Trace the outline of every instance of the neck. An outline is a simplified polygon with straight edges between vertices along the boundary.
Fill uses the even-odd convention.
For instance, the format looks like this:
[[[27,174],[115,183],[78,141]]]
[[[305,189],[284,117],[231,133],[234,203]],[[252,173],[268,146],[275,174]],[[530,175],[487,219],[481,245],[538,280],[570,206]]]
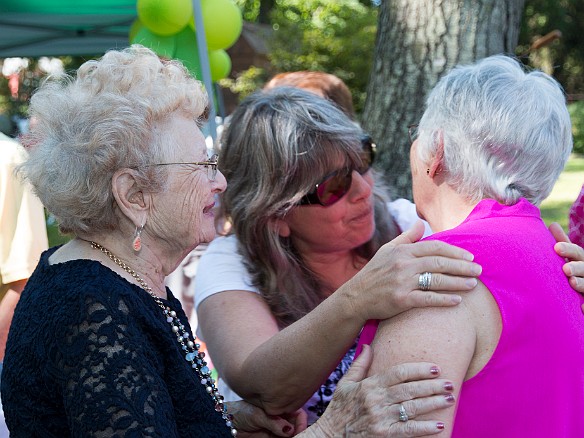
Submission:
[[[152,293],[157,296],[165,299],[167,298],[166,289],[164,281],[165,277],[164,266],[150,249],[143,245],[139,252],[135,252],[130,243],[126,245],[119,245],[123,240],[109,238],[105,236],[86,236],[76,238],[84,246],[90,248],[91,252],[88,257],[98,261],[121,275],[129,281],[138,285],[146,290],[151,289]]]
[[[322,282],[331,289],[322,291],[329,295],[353,277],[366,264],[367,260],[363,259],[355,254],[353,250],[330,253],[313,253],[303,254],[303,260]]]
[[[423,217],[430,225],[434,232],[438,232],[451,229],[461,224],[469,215],[476,205],[476,203],[468,202],[452,189],[448,188],[441,188],[432,198],[430,202],[426,202],[421,208]]]

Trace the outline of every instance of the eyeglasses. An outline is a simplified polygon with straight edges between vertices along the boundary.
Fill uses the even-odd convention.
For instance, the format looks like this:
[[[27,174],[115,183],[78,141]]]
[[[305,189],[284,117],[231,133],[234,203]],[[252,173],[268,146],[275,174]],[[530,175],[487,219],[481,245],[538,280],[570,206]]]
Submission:
[[[150,164],[143,166],[146,167],[156,166],[179,165],[187,165],[204,166],[207,170],[207,176],[210,181],[215,181],[216,176],[217,172],[218,160],[218,154],[213,154],[208,160],[201,162],[186,162],[164,163]]]
[[[417,124],[413,124],[408,126],[408,131],[410,143],[413,144],[413,143],[417,138],[419,133],[418,128],[419,125]]]
[[[350,189],[352,182],[352,172],[356,169],[362,175],[370,169],[374,160],[376,147],[370,136],[365,136],[361,139],[362,151],[360,152],[361,164],[355,169],[352,166],[348,168],[345,167],[337,170],[325,176],[320,182],[315,185],[315,189],[311,192],[307,194],[300,200],[299,205],[304,205],[319,204],[323,206],[331,206],[342,198]]]

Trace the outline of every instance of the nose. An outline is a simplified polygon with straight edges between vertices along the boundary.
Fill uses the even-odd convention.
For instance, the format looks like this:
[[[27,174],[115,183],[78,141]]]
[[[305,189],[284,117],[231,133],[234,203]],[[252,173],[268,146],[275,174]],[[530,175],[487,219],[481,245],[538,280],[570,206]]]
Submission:
[[[373,177],[370,170],[369,170],[363,174],[361,174],[355,170],[352,173],[352,182],[351,187],[348,194],[351,201],[356,202],[362,199],[367,199],[371,196],[373,189]]]
[[[213,192],[218,194],[225,191],[227,184],[225,176],[223,175],[221,171],[217,170],[217,173],[213,182]]]

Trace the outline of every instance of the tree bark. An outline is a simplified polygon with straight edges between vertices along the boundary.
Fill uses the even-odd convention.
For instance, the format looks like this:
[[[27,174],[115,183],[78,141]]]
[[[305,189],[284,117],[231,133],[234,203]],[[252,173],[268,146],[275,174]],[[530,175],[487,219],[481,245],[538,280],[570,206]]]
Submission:
[[[517,44],[524,4],[524,0],[383,0],[381,4],[373,65],[362,120],[364,127],[376,141],[379,153],[376,167],[383,172],[385,181],[395,190],[394,195],[411,199],[411,176],[409,166],[409,152],[408,125],[417,123],[423,113],[426,96],[442,75],[457,64],[473,62],[484,57],[500,53],[513,54]]]

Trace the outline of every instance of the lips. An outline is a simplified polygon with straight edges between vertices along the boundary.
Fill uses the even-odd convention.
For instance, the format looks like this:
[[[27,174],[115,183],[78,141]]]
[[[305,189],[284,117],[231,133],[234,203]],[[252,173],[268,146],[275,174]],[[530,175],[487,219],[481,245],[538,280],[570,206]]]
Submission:
[[[356,215],[351,218],[351,221],[359,221],[370,217],[373,213],[373,207],[370,207]]]
[[[203,212],[204,214],[208,214],[213,208],[215,206],[215,202],[212,202],[212,203],[204,207]]]

